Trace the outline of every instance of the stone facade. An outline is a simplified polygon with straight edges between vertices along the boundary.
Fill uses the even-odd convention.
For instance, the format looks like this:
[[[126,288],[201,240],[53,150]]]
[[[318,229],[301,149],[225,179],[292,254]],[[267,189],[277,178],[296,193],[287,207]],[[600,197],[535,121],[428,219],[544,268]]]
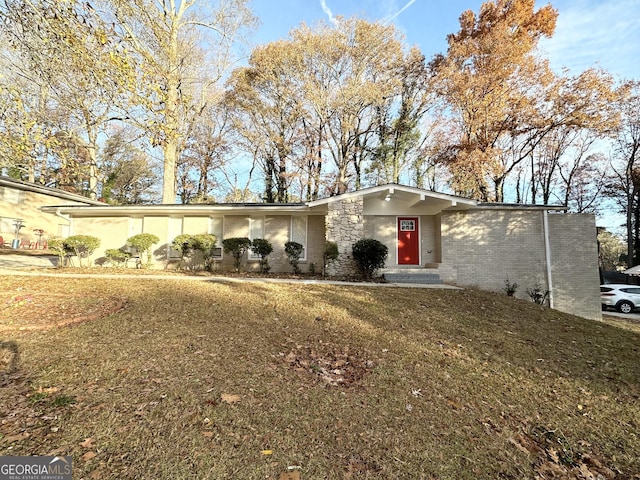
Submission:
[[[364,219],[363,215],[364,203],[362,196],[352,196],[328,204],[328,211],[325,218],[326,237],[328,241],[333,241],[337,243],[339,255],[337,259],[329,263],[327,267],[327,274],[330,276],[339,276],[352,275],[354,272],[354,268],[352,256],[352,245],[357,241],[364,238]]]

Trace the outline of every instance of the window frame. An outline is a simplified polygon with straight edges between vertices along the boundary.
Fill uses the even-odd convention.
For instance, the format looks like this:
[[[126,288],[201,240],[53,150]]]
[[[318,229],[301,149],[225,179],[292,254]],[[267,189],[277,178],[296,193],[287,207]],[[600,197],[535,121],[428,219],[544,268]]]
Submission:
[[[265,232],[266,216],[252,216],[248,218],[249,223],[248,228],[248,238],[252,241],[257,238],[264,239]],[[252,261],[257,261],[261,260],[260,255],[255,254],[249,247],[247,254],[247,260]],[[254,232],[254,223],[257,223],[260,222],[260,235],[253,235],[257,232]]]
[[[307,259],[308,228],[308,215],[295,215],[291,216],[290,227],[289,240],[294,241],[301,244],[303,248],[302,254],[300,258],[301,261],[306,261]],[[297,220],[304,220],[304,237],[301,242],[296,238],[294,234],[297,230],[295,227],[294,222]]]
[[[224,229],[224,216],[210,216],[209,218],[208,233],[216,236],[216,246],[212,249],[212,259],[218,261],[223,260],[224,253],[223,250],[222,245]],[[219,228],[215,228],[214,224],[219,221]],[[217,254],[213,254],[214,250]]]

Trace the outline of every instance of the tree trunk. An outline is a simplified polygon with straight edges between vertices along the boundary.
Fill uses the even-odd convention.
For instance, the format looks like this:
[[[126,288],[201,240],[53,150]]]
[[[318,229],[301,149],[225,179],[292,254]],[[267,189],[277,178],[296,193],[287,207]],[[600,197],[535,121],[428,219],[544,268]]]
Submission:
[[[162,193],[162,204],[176,204],[176,186],[175,181],[176,175],[177,153],[177,146],[175,141],[171,142],[167,141],[163,147],[163,163],[164,167]]]

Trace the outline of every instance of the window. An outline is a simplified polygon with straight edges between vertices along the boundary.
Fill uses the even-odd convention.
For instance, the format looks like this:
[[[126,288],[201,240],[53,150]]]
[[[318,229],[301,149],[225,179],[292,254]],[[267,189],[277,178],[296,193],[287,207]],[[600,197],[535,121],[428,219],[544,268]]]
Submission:
[[[209,233],[216,236],[216,246],[212,250],[212,258],[217,259],[222,259],[223,251],[222,245],[223,235],[223,217],[209,217]]]
[[[58,224],[57,235],[58,237],[65,238],[69,236],[70,236],[70,225],[60,224]]]
[[[171,246],[174,239],[183,233],[183,218],[171,217],[168,220],[168,236],[167,238],[168,242],[167,253],[169,259],[178,259],[182,258],[182,253]]]
[[[290,241],[297,242],[303,246],[303,252],[300,258],[302,260],[306,260],[307,240],[307,223],[308,218],[305,216],[293,216],[291,222],[291,230]]]
[[[14,226],[15,219],[12,218],[0,217],[0,232],[4,232],[5,233],[10,232],[14,232],[15,230],[15,224]]]
[[[406,220],[402,219],[404,220],[400,220],[400,231],[415,231],[415,220]]]
[[[259,238],[264,238],[264,217],[250,217],[249,220],[249,239],[252,240]],[[260,256],[255,254],[249,249],[248,255],[248,259],[253,260],[260,260]]]
[[[144,221],[143,217],[129,217],[129,237],[139,234],[143,233],[143,225]]]

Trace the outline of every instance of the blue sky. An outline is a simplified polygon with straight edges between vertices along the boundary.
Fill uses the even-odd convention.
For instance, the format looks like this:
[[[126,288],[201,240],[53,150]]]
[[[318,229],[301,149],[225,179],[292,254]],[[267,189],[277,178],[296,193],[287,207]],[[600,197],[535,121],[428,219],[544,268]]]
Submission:
[[[252,0],[252,9],[262,23],[254,39],[255,43],[264,43],[287,37],[290,30],[297,27],[303,22],[313,26],[320,20],[329,21],[339,15],[349,17],[354,15],[371,20],[391,21],[403,32],[409,45],[418,45],[429,60],[435,53],[446,51],[446,35],[459,29],[458,19],[461,13],[468,9],[478,12],[483,0]],[[572,73],[577,73],[591,66],[598,65],[620,78],[629,79],[640,79],[640,0],[555,0],[550,3],[560,12],[555,36],[541,45],[556,70],[567,66]],[[548,3],[536,1],[537,8]]]

